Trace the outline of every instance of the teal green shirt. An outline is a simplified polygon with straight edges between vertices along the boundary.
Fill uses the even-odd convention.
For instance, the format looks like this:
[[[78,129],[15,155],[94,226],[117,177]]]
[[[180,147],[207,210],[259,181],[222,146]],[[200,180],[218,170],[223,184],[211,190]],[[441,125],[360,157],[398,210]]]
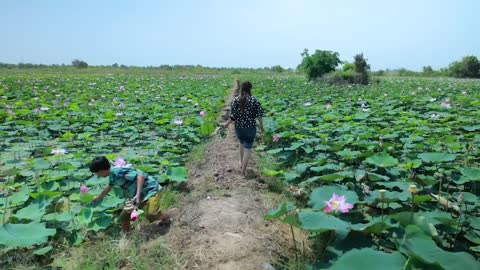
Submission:
[[[109,183],[110,186],[117,186],[122,188],[126,193],[129,198],[136,196],[137,182],[136,178],[138,174],[142,174],[145,178],[141,193],[141,200],[145,201],[157,193],[162,188],[158,182],[154,178],[139,170],[137,170],[131,167],[124,167],[122,168],[114,167],[110,170]]]

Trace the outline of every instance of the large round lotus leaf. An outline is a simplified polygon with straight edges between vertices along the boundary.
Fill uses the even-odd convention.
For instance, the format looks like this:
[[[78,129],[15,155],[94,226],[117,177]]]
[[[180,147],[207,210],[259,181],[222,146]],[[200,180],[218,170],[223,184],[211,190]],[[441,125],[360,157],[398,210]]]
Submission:
[[[366,162],[370,164],[378,166],[384,168],[396,165],[397,163],[398,165],[398,160],[394,158],[387,153],[385,152],[380,152],[382,153],[378,153],[366,159]]]
[[[96,219],[87,226],[87,230],[91,230],[96,231],[102,230],[108,228],[112,223],[112,217],[107,215],[104,215]]]
[[[42,195],[38,197],[27,206],[21,209],[15,213],[15,217],[22,219],[36,220],[39,221],[41,217],[45,214],[46,209],[50,204],[53,200],[53,199]]]
[[[326,207],[325,201],[331,200],[333,193],[334,193],[340,196],[344,195],[346,199],[346,202],[354,204],[358,202],[358,196],[356,192],[347,189],[341,186],[333,185],[329,186],[324,186],[316,189],[311,192],[310,199],[309,203],[313,209],[322,209]]]
[[[171,181],[178,182],[184,182],[188,180],[187,176],[189,176],[185,167],[170,167],[172,168],[168,168],[167,173],[168,176]]]
[[[466,168],[462,168],[461,171],[464,177],[468,179],[469,180],[479,181],[480,179],[480,168],[470,167],[464,167]]]
[[[2,245],[10,248],[21,247],[27,247],[36,244],[41,244],[47,241],[49,236],[55,235],[56,231],[55,229],[50,229],[46,228],[45,223],[32,222],[27,224],[5,224],[0,227],[0,245]]]
[[[422,153],[417,156],[426,162],[431,162],[435,163],[446,162],[455,160],[456,156],[455,154],[446,153],[436,152],[430,152],[426,153]]]
[[[445,251],[437,246],[435,242],[428,236],[424,234],[420,228],[414,225],[408,225],[406,229],[406,237],[398,240],[399,250],[410,257],[414,257],[428,264],[441,266],[444,270],[473,269],[480,269],[480,262],[476,261],[473,256],[465,252],[451,252]]]
[[[47,160],[40,158],[35,158],[34,160],[33,158],[32,165],[34,170],[44,170],[50,168],[50,164]]]
[[[335,217],[336,216],[329,215],[323,212],[319,212],[310,210],[301,210],[298,216],[301,228],[312,231],[317,231],[334,230],[341,234],[346,235],[350,229],[350,223],[344,221]]]
[[[53,221],[68,222],[72,220],[74,216],[74,215],[68,212],[58,212],[56,213],[51,213],[43,216],[42,219],[44,221]]]
[[[398,269],[403,269],[406,259],[402,254],[398,252],[388,253],[383,252],[374,250],[370,248],[366,248],[362,249],[355,249],[350,251],[346,253],[337,260],[328,270],[345,270],[362,269],[375,270]]]
[[[264,216],[265,219],[267,220],[276,219],[286,214],[287,212],[292,210],[295,209],[295,206],[289,203],[282,202],[284,203],[280,203],[276,209],[270,210]]]

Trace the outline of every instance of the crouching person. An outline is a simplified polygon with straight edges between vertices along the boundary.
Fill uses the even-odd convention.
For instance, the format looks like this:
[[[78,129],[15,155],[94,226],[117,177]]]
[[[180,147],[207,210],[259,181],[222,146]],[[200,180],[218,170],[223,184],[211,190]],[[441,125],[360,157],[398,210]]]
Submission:
[[[124,194],[130,198],[131,202],[139,208],[143,210],[149,222],[160,220],[159,225],[168,225],[170,222],[169,214],[160,212],[160,191],[162,188],[158,182],[152,177],[130,166],[116,167],[112,168],[109,160],[104,156],[99,156],[94,159],[90,166],[90,171],[100,177],[109,177],[109,185],[97,196],[93,198],[93,202],[100,202],[111,190],[115,186],[121,187],[125,191]],[[127,233],[130,229],[130,211],[124,208],[120,214],[119,218],[122,225],[122,230]]]

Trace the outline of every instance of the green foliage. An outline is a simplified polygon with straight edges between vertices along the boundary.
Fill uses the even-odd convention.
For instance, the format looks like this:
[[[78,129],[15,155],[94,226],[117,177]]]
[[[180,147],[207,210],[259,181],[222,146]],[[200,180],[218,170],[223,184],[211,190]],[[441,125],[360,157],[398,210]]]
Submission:
[[[72,62],[72,66],[78,68],[83,69],[88,67],[88,64],[84,61],[78,59],[74,59]]]
[[[355,71],[358,75],[356,79],[356,83],[362,84],[364,85],[368,84],[369,80],[369,75],[368,73],[370,69],[370,65],[368,64],[367,63],[367,59],[364,58],[363,53],[362,54],[358,54],[354,56],[354,61]]]
[[[0,245],[6,247],[10,248],[21,247],[27,247],[31,246],[35,244],[41,244],[48,241],[48,237],[55,235],[56,231],[55,229],[47,229],[45,223],[32,222],[27,224],[5,224],[0,227]]]
[[[449,69],[450,72],[452,76],[460,78],[480,78],[480,62],[477,58],[476,56],[465,56],[461,61],[457,61],[450,64]]]
[[[306,74],[308,79],[311,80],[322,77],[323,75],[335,70],[335,69],[341,62],[339,58],[339,54],[337,52],[318,50],[316,50],[314,54],[310,55],[309,54],[307,49],[304,49],[304,51],[301,55],[302,57],[302,61],[300,65],[299,64],[299,69],[303,71]]]
[[[284,72],[284,68],[283,67],[279,65],[275,65],[274,67],[273,65],[271,69],[273,69],[271,70],[277,73],[281,73]]]
[[[321,242],[325,251],[309,263],[320,269],[351,269],[349,263],[358,259],[344,260],[346,255],[355,250],[373,252],[371,261],[364,256],[365,268],[376,268],[376,261],[395,253],[395,260],[385,259],[382,269],[464,269],[480,268],[477,258],[480,242],[480,221],[476,213],[480,207],[478,189],[480,175],[477,144],[479,140],[477,120],[480,115],[477,109],[480,87],[476,81],[432,79],[385,79],[372,86],[308,84],[306,88],[302,80],[288,79],[281,81],[262,80],[265,86],[261,95],[276,98],[264,99],[263,105],[269,107],[276,116],[271,133],[277,135],[277,141],[267,140],[262,149],[276,159],[279,165],[271,168],[270,175],[289,185],[288,192],[292,197],[299,198],[295,209],[289,210],[282,204],[267,214],[265,218],[276,218],[287,224],[309,231],[314,242]],[[323,212],[333,193],[345,196],[347,202],[355,207],[346,213]],[[423,241],[410,232],[410,225],[421,231]],[[412,195],[408,187],[414,184],[418,187],[418,193]],[[462,257],[463,262],[453,261],[453,256]],[[435,198],[439,193],[443,197],[438,203]],[[287,94],[277,89],[289,89]],[[444,106],[448,98],[449,106]],[[328,261],[331,265],[324,265]]]
[[[346,72],[355,71],[355,64],[351,63],[347,61],[345,61],[342,67],[342,72]]]

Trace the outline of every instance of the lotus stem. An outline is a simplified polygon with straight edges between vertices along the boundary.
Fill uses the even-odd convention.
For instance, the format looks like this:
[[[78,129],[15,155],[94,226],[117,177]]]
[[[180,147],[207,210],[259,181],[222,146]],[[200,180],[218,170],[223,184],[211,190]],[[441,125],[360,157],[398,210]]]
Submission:
[[[298,253],[297,249],[295,236],[294,232],[293,227],[291,224],[290,227],[292,236],[294,249],[295,253],[295,258],[297,262],[298,260]]]

